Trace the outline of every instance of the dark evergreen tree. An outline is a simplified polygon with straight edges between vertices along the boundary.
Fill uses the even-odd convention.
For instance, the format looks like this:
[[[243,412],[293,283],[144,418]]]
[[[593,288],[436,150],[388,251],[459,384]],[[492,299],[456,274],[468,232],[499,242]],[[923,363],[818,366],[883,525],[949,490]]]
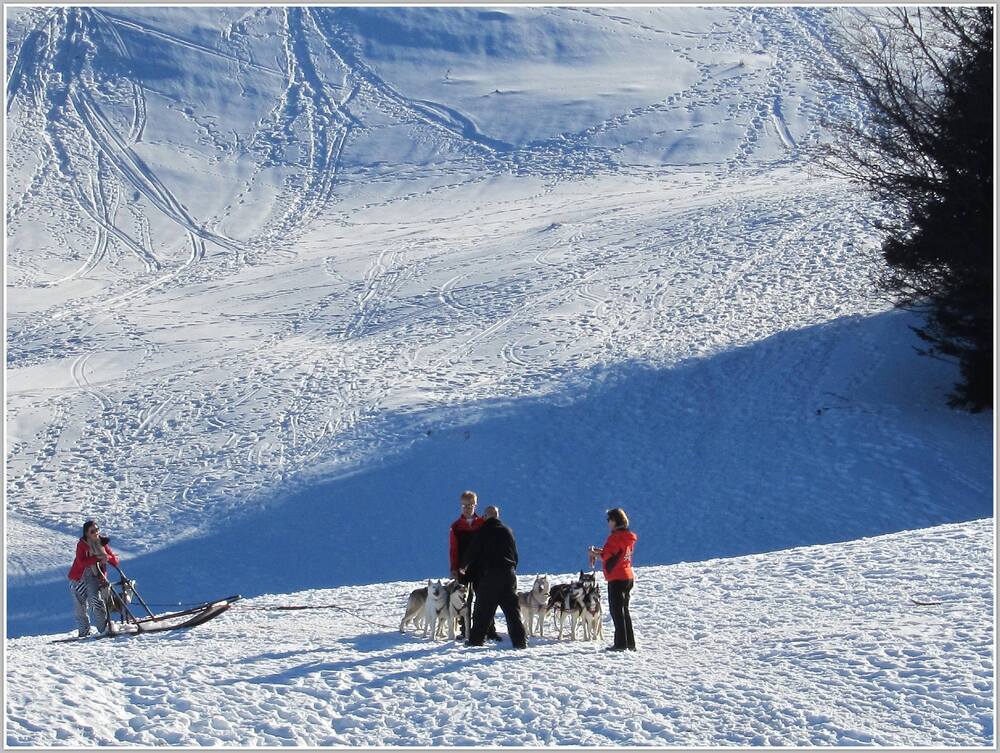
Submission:
[[[958,361],[962,375],[951,396],[950,405],[977,411],[993,405],[993,142],[995,105],[993,99],[993,11],[992,7],[950,7],[877,10],[842,28],[837,55],[840,69],[821,73],[860,106],[861,118],[840,117],[828,123],[838,138],[819,148],[826,166],[864,185],[891,211],[878,227],[885,233],[881,250],[886,264],[877,282],[901,306],[923,312],[924,325],[914,329],[926,345],[921,352]]]

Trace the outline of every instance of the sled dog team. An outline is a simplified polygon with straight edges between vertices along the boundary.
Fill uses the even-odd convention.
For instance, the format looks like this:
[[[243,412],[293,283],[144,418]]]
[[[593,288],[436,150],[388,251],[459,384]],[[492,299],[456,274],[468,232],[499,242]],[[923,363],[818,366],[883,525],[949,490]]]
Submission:
[[[404,633],[408,624],[423,631],[423,637],[456,639],[460,634],[468,645],[481,646],[485,638],[500,641],[494,623],[496,608],[503,611],[514,648],[526,648],[528,636],[544,636],[545,621],[551,614],[558,639],[562,640],[567,616],[569,640],[575,640],[580,627],[584,641],[603,638],[600,588],[593,573],[580,572],[578,579],[570,583],[551,585],[547,575],[538,575],[529,591],[518,593],[516,587],[517,548],[512,531],[499,520],[499,508],[492,506],[486,508],[482,517],[476,514],[477,494],[467,490],[460,496],[461,514],[451,525],[449,533],[449,550],[452,579],[448,582],[428,580],[427,585],[410,592],[399,630]],[[632,558],[637,535],[628,528],[628,517],[620,507],[607,511],[609,535],[603,547],[588,547],[588,555],[591,566],[600,558],[608,588],[609,609],[615,628],[614,642],[607,651],[637,650],[628,606],[634,581]]]
[[[562,641],[566,618],[570,618],[568,633],[570,641],[575,639],[582,625],[582,640],[595,640],[603,637],[600,589],[593,574],[581,572],[577,581],[550,587],[548,575],[537,575],[531,590],[517,594],[519,608],[526,635],[543,637],[545,620],[551,614],[558,639]],[[468,587],[456,580],[446,582],[428,580],[428,585],[414,590],[410,593],[400,628],[404,633],[407,625],[423,630],[423,637],[456,639],[469,637],[464,632],[463,616],[468,598]]]

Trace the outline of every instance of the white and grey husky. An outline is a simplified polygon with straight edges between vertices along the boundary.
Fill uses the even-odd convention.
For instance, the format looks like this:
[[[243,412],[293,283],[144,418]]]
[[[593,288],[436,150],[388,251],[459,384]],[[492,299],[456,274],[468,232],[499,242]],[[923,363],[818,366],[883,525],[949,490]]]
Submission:
[[[592,585],[584,585],[582,621],[583,625],[583,640],[592,640],[603,639],[604,635],[602,623],[602,607],[599,587],[596,582]]]
[[[523,622],[528,636],[535,636],[535,625],[537,622],[537,635],[544,636],[544,622],[548,612],[550,588],[549,580],[547,575],[537,575],[532,590],[518,594],[518,600]]]
[[[433,638],[437,636],[439,621],[447,621],[449,616],[449,595],[447,589],[440,579],[435,582],[428,579],[427,590],[427,597],[425,603],[425,620],[423,634],[425,638],[429,636]],[[454,625],[452,624],[451,632],[454,639]]]
[[[458,629],[459,621],[466,608],[466,600],[468,596],[468,587],[453,579],[445,587],[448,594],[448,609],[447,622],[449,639],[454,640]],[[464,625],[462,633],[463,638],[468,639],[468,625]],[[440,624],[438,632],[442,633],[444,626]],[[440,637],[445,637],[441,633]]]
[[[416,629],[422,629],[425,637],[430,633],[432,637],[443,637],[447,633],[453,640],[455,636],[456,624],[464,609],[468,590],[466,586],[453,580],[442,586],[440,579],[436,584],[428,579],[428,586],[414,589],[409,595],[403,618],[400,623],[400,632],[404,632],[408,623]],[[436,591],[437,604],[434,608],[435,617],[433,625],[428,625],[428,614],[431,610],[428,605],[428,596],[431,591]],[[443,608],[440,599],[445,599]],[[436,590],[443,589],[443,594]],[[450,620],[452,627],[447,626]]]

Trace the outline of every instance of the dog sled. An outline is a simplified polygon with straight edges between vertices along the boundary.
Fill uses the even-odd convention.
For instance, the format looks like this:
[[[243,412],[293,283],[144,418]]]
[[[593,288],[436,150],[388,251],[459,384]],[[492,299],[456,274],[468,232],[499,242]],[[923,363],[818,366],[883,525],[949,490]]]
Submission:
[[[154,613],[136,589],[136,581],[128,578],[120,568],[115,567],[120,576],[119,582],[109,585],[106,603],[109,619],[113,615],[117,615],[117,620],[112,620],[113,629],[90,636],[73,636],[52,641],[57,643],[150,633],[157,633],[194,627],[205,623],[221,615],[243,597],[238,594],[200,604],[180,611],[158,614]],[[133,610],[133,602],[137,602],[146,614],[138,617]]]

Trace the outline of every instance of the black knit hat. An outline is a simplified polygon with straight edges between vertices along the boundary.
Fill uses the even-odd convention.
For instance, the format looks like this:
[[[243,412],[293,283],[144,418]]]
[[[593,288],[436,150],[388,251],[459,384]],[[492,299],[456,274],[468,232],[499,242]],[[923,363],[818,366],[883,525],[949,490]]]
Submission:
[[[83,525],[82,530],[82,534],[81,538],[86,538],[88,529],[95,525],[95,521],[89,518]]]

